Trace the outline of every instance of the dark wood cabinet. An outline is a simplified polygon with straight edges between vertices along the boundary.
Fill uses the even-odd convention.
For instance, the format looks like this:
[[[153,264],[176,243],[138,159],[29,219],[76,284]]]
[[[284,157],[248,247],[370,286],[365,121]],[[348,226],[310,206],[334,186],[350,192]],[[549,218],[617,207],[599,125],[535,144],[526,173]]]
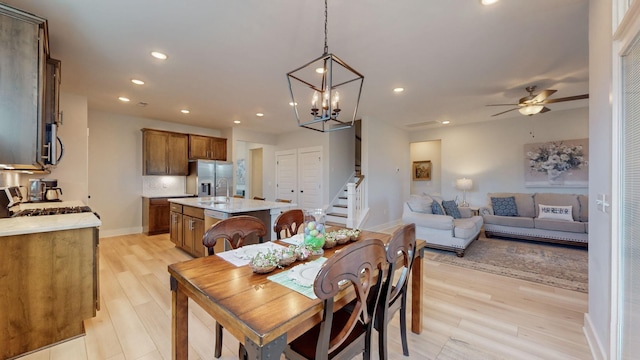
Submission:
[[[170,208],[168,198],[151,198],[143,197],[143,232],[148,235],[153,235],[170,232]]]
[[[61,63],[59,60],[48,58],[46,64],[44,90],[45,88],[44,105],[44,116],[46,123],[50,124],[55,123],[59,125],[60,121],[59,96],[60,92],[61,76]]]
[[[143,133],[143,175],[188,175],[188,147],[189,143],[187,134],[148,129],[142,129]]]
[[[204,210],[201,208],[171,204],[170,229],[170,240],[178,247],[195,257],[202,257],[206,255],[206,249],[202,244],[202,238],[205,232],[204,221]]]
[[[227,139],[223,138],[212,137],[192,134],[189,134],[189,159],[192,160],[202,159],[211,160],[221,160],[226,161],[227,157]]]

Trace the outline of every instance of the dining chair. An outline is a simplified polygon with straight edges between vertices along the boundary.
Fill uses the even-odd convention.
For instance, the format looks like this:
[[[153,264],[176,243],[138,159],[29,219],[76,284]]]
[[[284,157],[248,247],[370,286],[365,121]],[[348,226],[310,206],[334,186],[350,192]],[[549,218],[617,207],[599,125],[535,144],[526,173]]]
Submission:
[[[275,203],[276,202],[291,203],[292,201],[293,200],[285,199],[277,198],[279,199],[275,199]]]
[[[376,312],[376,318],[374,326],[378,332],[379,359],[384,360],[388,359],[387,339],[388,327],[388,323],[398,311],[400,314],[400,329],[403,352],[404,356],[409,356],[407,340],[407,326],[406,315],[407,291],[410,275],[414,261],[416,248],[415,223],[404,225],[392,233],[391,237],[387,245],[387,259],[389,266],[386,280],[383,286],[382,293]]]
[[[244,199],[244,196],[242,195],[233,195],[234,198],[239,198]]]
[[[325,261],[315,279],[313,287],[315,295],[323,301],[323,313],[321,322],[291,342],[285,349],[285,357],[292,360],[311,359],[350,359],[359,354],[363,354],[363,360],[369,360],[371,356],[371,337],[373,325],[373,316],[382,287],[387,262],[384,244],[379,239],[366,239],[347,246]],[[348,291],[347,287],[353,287],[354,299],[349,310],[343,307],[334,311],[334,298],[339,298],[343,291]]]
[[[263,236],[267,233],[264,223],[256,217],[245,215],[231,217],[220,221],[211,226],[205,233],[202,240],[204,246],[207,247],[209,256],[214,254],[214,247],[219,239],[225,240],[225,248],[227,248],[227,242],[233,250],[243,246],[247,236],[254,234],[258,236],[261,244]],[[214,355],[217,359],[221,356],[223,337],[223,327],[216,320],[215,335],[215,350]],[[240,357],[244,357],[244,347],[240,343],[239,354]]]
[[[253,199],[256,200],[260,200],[264,201],[265,199],[264,197],[254,196]]]
[[[284,238],[287,238],[297,234],[299,229],[304,223],[304,214],[303,210],[299,209],[293,209],[282,212],[276,219],[274,225],[274,231],[278,240],[282,238],[281,232],[285,231]]]

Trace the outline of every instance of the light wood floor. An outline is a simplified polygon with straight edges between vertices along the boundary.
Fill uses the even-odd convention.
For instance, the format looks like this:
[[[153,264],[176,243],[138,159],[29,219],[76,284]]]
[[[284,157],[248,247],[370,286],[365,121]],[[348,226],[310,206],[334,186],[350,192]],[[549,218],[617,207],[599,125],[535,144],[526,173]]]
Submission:
[[[582,330],[584,314],[587,310],[587,294],[575,292],[439,263],[426,259],[424,263],[423,330],[421,336],[409,332],[410,359],[592,359]],[[139,234],[101,239],[100,252],[101,309],[96,317],[85,321],[87,335],[25,356],[21,360],[49,359],[53,360],[98,359],[170,359],[171,340],[170,321],[171,307],[167,264],[190,259],[188,255],[174,248],[167,235],[147,236]],[[189,323],[190,359],[213,359],[213,344],[214,320],[192,302]],[[389,341],[391,359],[408,359],[401,355],[397,315],[392,324]],[[237,341],[227,333],[224,337],[223,359],[234,359],[237,352]]]

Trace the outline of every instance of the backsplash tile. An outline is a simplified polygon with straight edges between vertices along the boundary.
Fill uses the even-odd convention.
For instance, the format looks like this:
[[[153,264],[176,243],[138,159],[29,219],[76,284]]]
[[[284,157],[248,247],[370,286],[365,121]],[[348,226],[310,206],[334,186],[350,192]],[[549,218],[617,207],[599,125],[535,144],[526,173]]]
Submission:
[[[168,196],[185,194],[186,184],[186,178],[183,176],[143,176],[143,196]]]

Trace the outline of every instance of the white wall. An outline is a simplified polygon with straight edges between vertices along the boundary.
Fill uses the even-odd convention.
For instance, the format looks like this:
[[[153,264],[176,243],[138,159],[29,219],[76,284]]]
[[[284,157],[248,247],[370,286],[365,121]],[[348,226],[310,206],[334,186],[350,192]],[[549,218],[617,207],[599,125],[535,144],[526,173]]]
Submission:
[[[411,165],[409,153],[409,136],[407,132],[382,121],[378,121],[374,118],[364,117],[362,121],[362,172],[365,176],[369,214],[363,226],[364,229],[380,230],[399,223],[402,215],[402,205],[404,200],[408,199],[411,175]]]
[[[329,138],[329,190],[330,202],[335,195],[339,193],[355,171],[355,128],[350,128],[331,132]]]
[[[101,228],[101,236],[105,237],[133,233],[140,233],[142,229],[142,201],[141,197],[143,192],[142,169],[142,128],[151,128],[155,129],[213,136],[221,136],[219,130],[209,129],[155,120],[96,111],[91,110],[88,115],[89,133],[89,193],[91,197],[89,204],[93,210],[99,213],[103,224]]]
[[[598,194],[607,194],[607,199],[611,199],[612,190],[611,175],[613,146],[618,146],[616,138],[612,145],[612,109],[610,97],[612,86],[612,0],[590,0],[589,5],[589,121],[590,143],[589,196],[590,200],[589,213],[589,232],[590,236],[589,249],[589,304],[588,313],[585,317],[585,327],[596,359],[608,359],[611,337],[610,325],[613,320],[611,314],[611,277],[613,265],[611,259],[612,236],[611,213],[598,211],[595,203]]]
[[[524,144],[561,140],[589,138],[589,116],[587,107],[569,110],[555,111],[530,117],[509,118],[486,122],[457,126],[444,126],[419,132],[414,131],[409,134],[411,143],[434,140],[441,140],[441,193],[445,199],[462,198],[462,193],[455,188],[455,180],[462,177],[470,178],[474,181],[473,189],[467,193],[467,201],[473,206],[483,206],[486,202],[486,194],[490,192],[530,192],[587,193],[587,188],[536,188],[524,186]]]

